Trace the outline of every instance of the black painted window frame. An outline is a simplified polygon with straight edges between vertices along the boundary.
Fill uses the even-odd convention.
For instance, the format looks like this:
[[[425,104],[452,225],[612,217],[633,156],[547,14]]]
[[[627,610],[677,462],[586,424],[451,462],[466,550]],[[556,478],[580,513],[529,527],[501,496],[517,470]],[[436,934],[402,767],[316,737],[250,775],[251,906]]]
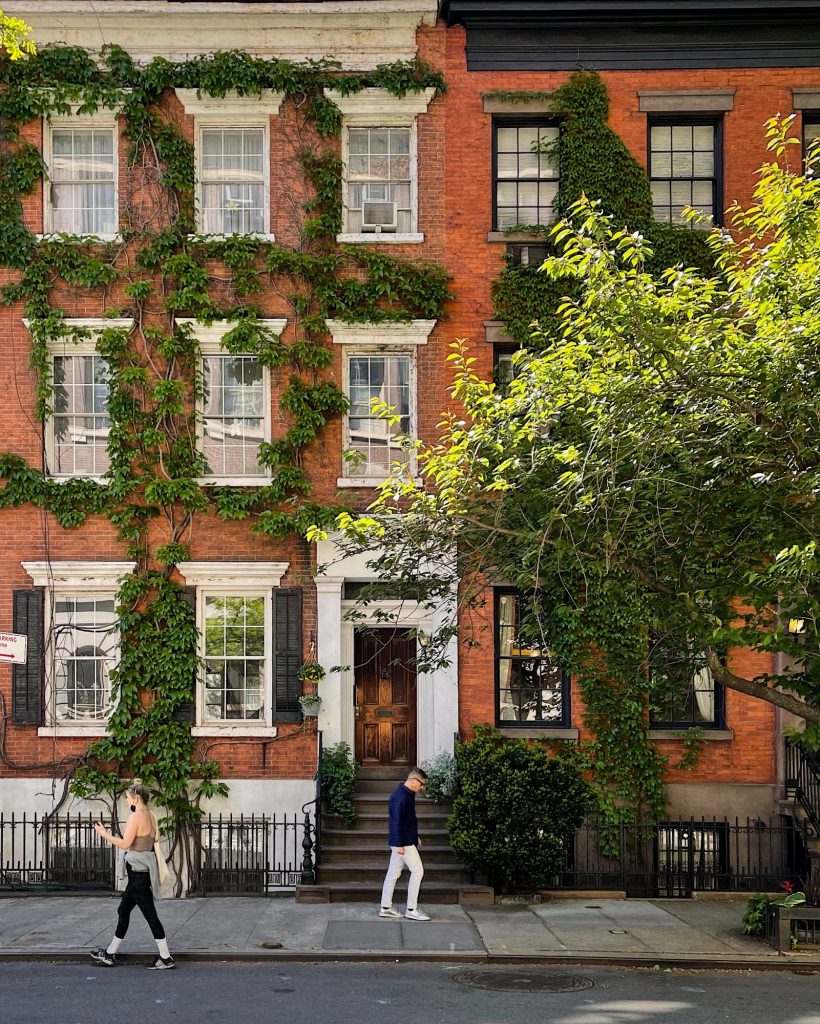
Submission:
[[[511,587],[494,587],[493,592],[493,606],[494,696],[496,726],[502,728],[527,730],[570,729],[572,725],[571,686],[571,679],[568,673],[561,671],[561,720],[542,719],[534,720],[501,719],[500,681],[501,677],[500,630],[500,601],[503,596],[515,596],[520,603],[521,594],[518,589]],[[520,658],[529,661],[537,660],[541,661],[546,659]]]
[[[492,118],[491,136],[492,154],[492,231],[499,231],[507,230],[498,226],[498,204],[497,200],[498,174],[498,143],[497,130],[501,127],[540,127],[557,128],[560,136],[562,125],[562,119],[551,114],[535,115],[494,114]],[[560,190],[560,167],[559,165],[557,178],[543,179],[537,178],[531,179],[536,183],[542,180],[547,181],[554,181]],[[553,206],[554,216],[551,223],[555,223],[558,219],[558,214]],[[518,182],[525,179],[516,178],[503,180]]]
[[[689,719],[678,717],[664,718],[650,706],[650,728],[662,731],[680,731],[692,728],[699,728],[705,731],[726,730],[726,714],[725,687],[712,677],[712,682],[714,698],[714,717],[712,721],[698,720],[693,716]],[[685,698],[679,698],[678,704],[685,703]],[[652,672],[651,657],[648,670]],[[691,685],[694,686],[694,675]]]
[[[723,116],[719,114],[700,115],[683,113],[673,114],[648,114],[647,119],[647,176],[651,185],[653,181],[712,181],[712,208],[713,212],[712,223],[716,226],[722,226],[724,221],[723,198],[723,181],[724,171]],[[689,178],[654,177],[653,171],[652,128],[666,126],[696,127],[705,126],[714,127],[714,174],[710,177],[693,176]],[[661,222],[675,224],[680,223],[674,220]],[[693,227],[700,226],[694,223]]]
[[[809,125],[816,125],[818,128],[818,139],[820,139],[820,110],[803,110],[801,113],[801,151],[804,166],[808,148],[807,143],[806,130]],[[819,161],[814,172],[814,176],[820,175],[820,163]]]

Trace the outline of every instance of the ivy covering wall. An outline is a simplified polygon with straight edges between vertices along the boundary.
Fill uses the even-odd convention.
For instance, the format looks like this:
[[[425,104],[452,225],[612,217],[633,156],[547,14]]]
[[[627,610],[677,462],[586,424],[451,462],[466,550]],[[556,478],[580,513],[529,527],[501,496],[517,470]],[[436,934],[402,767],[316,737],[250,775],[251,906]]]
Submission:
[[[175,720],[175,713],[192,698],[199,668],[194,614],[172,576],[174,564],[187,558],[196,517],[246,521],[252,533],[270,538],[303,537],[309,523],[329,522],[336,510],[314,500],[303,458],[331,421],[346,412],[347,400],[328,372],[332,357],[325,319],[373,322],[441,318],[448,293],[446,272],[438,265],[335,242],[342,223],[341,111],[323,92],[331,87],[345,95],[376,86],[398,96],[444,86],[443,78],[420,61],[384,65],[363,74],[342,74],[332,61],[298,63],[254,58],[243,52],[219,53],[176,64],[159,57],[140,67],[118,46],[107,46],[99,61],[80,48],[48,47],[26,61],[0,63],[0,263],[9,271],[0,299],[19,308],[29,324],[38,418],[53,415],[50,342],[87,339],[88,332],[69,324],[71,294],[94,302],[107,317],[133,318],[134,330],[111,327],[98,333],[95,349],[110,365],[108,473],[103,483],[87,479],[56,481],[12,452],[0,453],[0,509],[26,505],[44,507],[66,529],[81,527],[93,515],[110,521],[139,570],[123,582],[119,595],[121,661],[113,673],[110,731],[68,766],[74,792],[85,797],[116,793],[135,774],[160,792],[177,833],[195,822],[201,798],[226,791],[214,762],[198,760],[189,724]],[[246,234],[218,238],[196,235],[194,149],[181,131],[168,98],[175,87],[214,97],[281,92],[292,127],[298,174],[289,195],[298,242],[286,246]],[[127,171],[119,187],[119,234],[116,242],[61,235],[37,237],[25,222],[22,200],[49,179],[42,153],[25,127],[55,114],[91,114],[105,109],[119,112]],[[262,487],[202,486],[206,465],[197,444],[196,403],[202,396],[199,348],[193,327],[176,323],[178,317],[233,325],[221,342],[226,352],[254,354],[271,371],[274,391],[288,422],[286,432],[261,446],[260,462],[271,476]],[[272,301],[294,330],[287,344],[262,323]]]

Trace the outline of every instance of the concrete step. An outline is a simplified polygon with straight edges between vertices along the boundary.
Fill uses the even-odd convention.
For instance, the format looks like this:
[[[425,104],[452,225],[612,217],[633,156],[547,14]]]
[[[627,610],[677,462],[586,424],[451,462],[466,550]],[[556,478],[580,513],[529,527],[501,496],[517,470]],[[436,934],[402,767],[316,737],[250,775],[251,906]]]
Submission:
[[[387,850],[387,829],[386,824],[382,822],[382,827],[374,829],[363,828],[353,829],[322,827],[322,850],[348,846],[366,846],[373,849]],[[425,828],[423,838],[425,851],[431,846],[443,846],[448,844],[448,834],[446,829]]]
[[[339,883],[370,884],[379,886],[383,883],[388,861],[384,856],[361,863],[341,863],[328,865],[323,858],[318,870],[318,882],[323,885]],[[472,883],[472,873],[463,869],[461,865],[442,865],[425,861],[424,883],[437,884],[446,883],[458,885]]]
[[[357,814],[357,818],[350,830],[380,831],[386,837],[388,824],[388,815],[368,810]],[[421,815],[417,816],[420,831],[423,835],[431,830],[441,831],[446,829],[446,824],[448,819],[446,815]],[[344,829],[345,825],[342,818],[324,812],[323,817],[323,826],[332,829]]]
[[[384,869],[391,853],[383,840],[377,844],[330,846],[323,841],[321,855],[322,866],[352,863],[361,865],[376,862]],[[421,851],[425,867],[436,865],[459,865],[458,857],[449,845],[425,844]]]
[[[295,897],[297,903],[322,903],[349,902],[372,903],[377,910],[381,896],[381,882],[377,885],[356,883],[335,883],[326,885],[321,883],[314,886],[297,886]],[[454,904],[461,903],[465,905],[492,905],[494,901],[493,889],[484,886],[464,885],[444,885],[428,881],[425,876],[420,895],[420,905]],[[393,902],[400,907],[406,900],[407,885],[400,880],[396,888]]]

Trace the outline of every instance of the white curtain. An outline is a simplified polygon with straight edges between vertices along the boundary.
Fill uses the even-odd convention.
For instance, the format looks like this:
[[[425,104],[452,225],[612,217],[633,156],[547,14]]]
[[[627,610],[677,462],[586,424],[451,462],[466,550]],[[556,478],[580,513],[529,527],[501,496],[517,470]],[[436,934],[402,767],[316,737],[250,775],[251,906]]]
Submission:
[[[698,712],[702,721],[711,722],[715,721],[715,697],[714,682],[711,671],[705,666],[694,674],[694,690]]]

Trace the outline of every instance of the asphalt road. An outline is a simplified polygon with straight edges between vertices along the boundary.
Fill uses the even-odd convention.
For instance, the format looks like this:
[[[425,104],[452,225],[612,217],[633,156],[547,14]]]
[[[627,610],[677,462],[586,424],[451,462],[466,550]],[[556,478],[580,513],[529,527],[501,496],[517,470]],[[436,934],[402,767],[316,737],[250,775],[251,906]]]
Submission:
[[[225,1022],[295,1024],[406,1024],[685,1024],[820,1024],[820,974],[741,972],[696,972],[553,966],[522,969],[431,964],[184,964],[169,972],[150,972],[136,965],[109,969],[73,964],[0,964],[0,1020],[5,1024],[139,1024]],[[516,974],[518,991],[493,991],[462,984],[455,978],[466,971],[494,984],[510,973]],[[527,990],[569,977],[593,984],[577,991],[561,992]]]

